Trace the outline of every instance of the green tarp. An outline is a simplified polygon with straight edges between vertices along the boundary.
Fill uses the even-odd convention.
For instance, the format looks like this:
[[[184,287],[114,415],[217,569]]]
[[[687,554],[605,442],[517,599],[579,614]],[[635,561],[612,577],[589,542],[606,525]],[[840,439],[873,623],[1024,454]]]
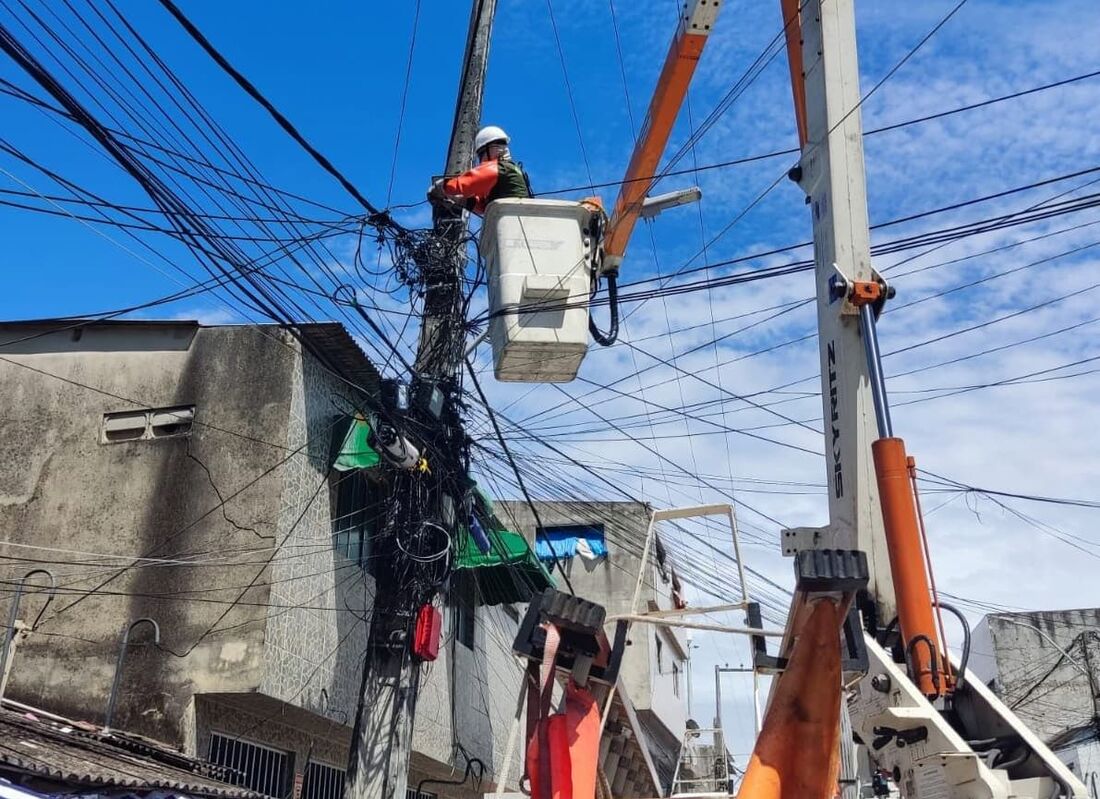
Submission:
[[[351,421],[334,464],[335,469],[341,471],[372,468],[378,465],[380,461],[380,457],[377,451],[372,448],[369,443],[371,428],[368,422],[363,418],[355,417]]]
[[[529,601],[534,595],[555,584],[548,571],[537,558],[522,534],[502,529],[486,531],[493,545],[488,553],[482,553],[467,530],[461,529],[459,535],[454,566],[456,570],[472,570],[477,580],[479,592],[479,604],[492,605],[506,604]]]

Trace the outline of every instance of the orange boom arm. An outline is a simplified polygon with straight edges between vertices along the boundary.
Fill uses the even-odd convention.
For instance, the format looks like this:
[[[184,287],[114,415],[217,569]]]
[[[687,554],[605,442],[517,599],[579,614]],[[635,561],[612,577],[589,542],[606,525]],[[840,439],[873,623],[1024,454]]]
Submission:
[[[616,273],[641,210],[642,203],[655,181],[654,177],[701,54],[717,16],[721,0],[695,0],[686,4],[665,61],[612,214],[603,247],[603,271]]]

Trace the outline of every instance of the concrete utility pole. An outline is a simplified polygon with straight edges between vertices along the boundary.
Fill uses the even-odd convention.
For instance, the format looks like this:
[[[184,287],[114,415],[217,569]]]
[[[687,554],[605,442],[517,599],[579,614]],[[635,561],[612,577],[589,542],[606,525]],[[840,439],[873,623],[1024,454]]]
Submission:
[[[461,210],[451,205],[437,204],[433,211],[433,223],[436,234],[451,247],[449,259],[424,277],[427,287],[419,346],[415,365],[419,375],[437,379],[455,378],[460,371],[465,348],[465,333],[461,316],[461,279],[465,263],[465,250],[458,245],[467,233],[466,216]],[[496,0],[474,0],[462,74],[445,169],[445,175],[455,175],[470,168],[474,154],[474,140],[480,125],[485,74],[487,68],[493,18],[496,10]]]
[[[395,561],[408,559],[396,546],[384,546],[378,561],[387,564],[377,570],[375,596],[367,654],[345,786],[345,799],[404,799],[407,785],[420,669],[410,654],[410,639],[416,611],[395,575],[409,573]],[[462,316],[462,278],[466,264],[464,240],[467,230],[465,215],[458,209],[437,207],[434,213],[435,247],[421,265],[425,281],[424,313],[413,381],[424,388],[438,387],[449,405],[449,398],[457,389],[464,351],[464,320]],[[483,91],[496,0],[474,0],[445,172],[450,176],[467,169],[474,154],[474,139],[480,123]],[[453,518],[457,497],[449,496],[437,481],[428,502],[438,519]],[[461,438],[461,430],[442,429],[457,424],[452,413],[443,412],[435,442],[446,446]],[[395,491],[408,491],[409,483],[399,480]],[[406,506],[411,502],[411,492],[405,496]]]

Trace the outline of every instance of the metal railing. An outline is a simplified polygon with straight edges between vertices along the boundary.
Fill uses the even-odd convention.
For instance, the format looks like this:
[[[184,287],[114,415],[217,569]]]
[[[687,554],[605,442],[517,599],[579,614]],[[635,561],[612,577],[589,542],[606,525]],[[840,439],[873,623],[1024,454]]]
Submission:
[[[208,761],[230,769],[229,780],[239,786],[276,799],[284,799],[289,796],[293,766],[293,757],[291,753],[218,733],[211,733]]]

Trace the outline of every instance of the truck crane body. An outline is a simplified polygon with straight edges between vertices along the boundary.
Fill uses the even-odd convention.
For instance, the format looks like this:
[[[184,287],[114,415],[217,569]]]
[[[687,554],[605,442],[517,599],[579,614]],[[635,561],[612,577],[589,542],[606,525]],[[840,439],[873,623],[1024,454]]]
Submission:
[[[801,156],[789,175],[805,193],[812,219],[829,510],[828,526],[782,531],[782,551],[795,557],[798,581],[778,657],[767,657],[761,638],[755,645],[756,669],[776,674],[764,722],[738,796],[742,799],[825,799],[854,797],[854,745],[839,734],[848,727],[874,772],[891,780],[904,799],[1087,799],[1085,785],[986,687],[966,672],[967,641],[959,663],[948,654],[941,614],[948,607],[937,600],[916,490],[915,463],[893,432],[876,334],[877,316],[893,293],[871,262],[853,0],[780,0]],[[648,216],[646,205],[674,205],[673,196],[647,199],[675,121],[718,12],[719,0],[690,0],[684,6],[602,242],[600,270],[613,284],[638,218]]]
[[[866,554],[866,589],[859,597],[867,671],[852,681],[817,682],[806,692],[804,645],[816,646],[817,667],[836,673],[840,652],[821,653],[819,622],[836,629],[837,615],[818,618],[810,611],[824,601],[846,608],[845,593],[796,591],[782,650],[788,667],[774,682],[767,715],[739,796],[745,799],[830,799],[837,791],[834,759],[795,757],[799,734],[817,722],[831,725],[837,705],[846,700],[854,735],[875,771],[888,777],[906,799],[1085,799],[1087,789],[985,685],[967,678],[965,641],[961,662],[956,663],[948,654],[933,579],[917,500],[914,462],[892,430],[875,329],[878,312],[893,293],[871,266],[853,0],[781,0],[802,158],[789,175],[805,192],[812,216],[830,519],[827,528],[783,531],[784,551],[802,561],[809,552],[854,551]]]

